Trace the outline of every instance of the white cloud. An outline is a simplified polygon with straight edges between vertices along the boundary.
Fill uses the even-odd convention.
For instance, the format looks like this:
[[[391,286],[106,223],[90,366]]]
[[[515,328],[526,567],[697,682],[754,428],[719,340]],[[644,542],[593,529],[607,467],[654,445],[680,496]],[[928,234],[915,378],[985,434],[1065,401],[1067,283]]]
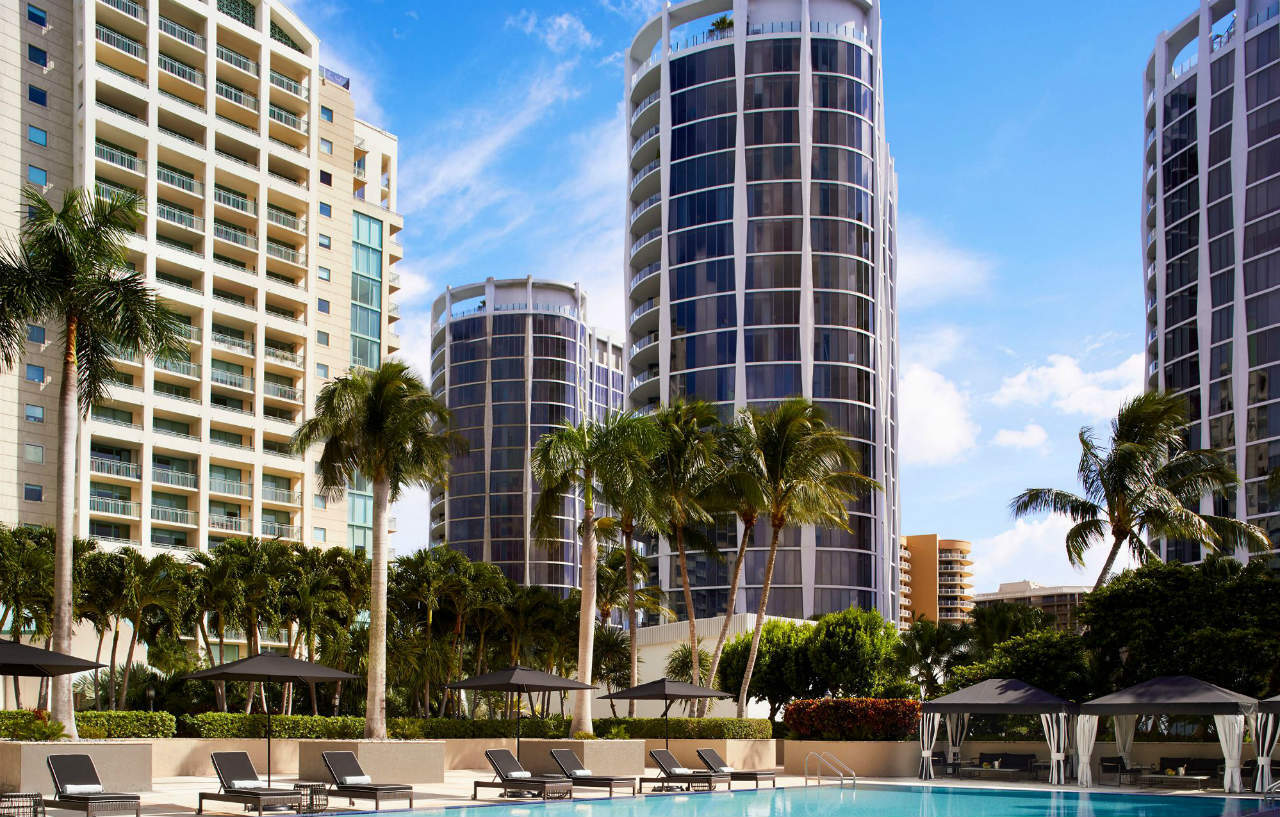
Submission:
[[[400,289],[396,294],[394,300],[402,309],[410,306],[422,300],[431,293],[434,283],[429,275],[423,268],[423,264],[419,259],[409,258],[397,263],[394,269],[400,276]]]
[[[608,10],[628,18],[634,19],[639,18],[646,19],[654,15],[661,9],[663,0],[600,0],[601,6]]]
[[[999,583],[1029,579],[1043,585],[1073,585],[1092,586],[1106,557],[1106,542],[1086,554],[1086,565],[1082,568],[1072,568],[1066,555],[1065,538],[1073,523],[1064,516],[1051,515],[1038,519],[1017,519],[1011,528],[990,537],[973,541],[974,583],[976,592],[991,592],[996,590]],[[1134,565],[1127,553],[1122,553],[1117,560],[1114,570],[1118,572]]]
[[[941,374],[922,365],[914,364],[905,367],[899,389],[900,411],[900,428],[899,437],[903,464],[943,465],[958,461],[975,446],[980,428],[969,413],[970,396]]]
[[[965,330],[952,325],[941,325],[922,331],[915,332],[901,341],[901,359],[905,367],[914,364],[934,369],[952,360],[958,350],[964,346],[966,338]]]
[[[584,49],[594,47],[598,42],[579,18],[572,14],[566,13],[540,19],[536,13],[528,9],[522,9],[516,14],[508,17],[505,24],[509,28],[515,28],[540,39],[554,52],[561,53],[567,50],[580,48]]]
[[[1004,429],[998,430],[993,439],[994,445],[1022,449],[1044,449],[1047,441],[1047,431],[1041,426],[1034,423],[1028,423],[1022,430]]]
[[[899,295],[904,306],[928,306],[951,298],[972,295],[984,288],[992,274],[994,263],[987,257],[956,245],[920,219],[905,217],[900,221],[898,244],[899,255],[898,274]]]
[[[397,531],[390,536],[390,543],[397,556],[407,555],[424,548],[429,544],[430,514],[429,492],[425,489],[416,487],[406,489],[392,506],[391,513],[397,520]]]
[[[1049,404],[1065,414],[1081,415],[1092,420],[1100,420],[1114,415],[1122,402],[1140,393],[1142,389],[1143,354],[1133,355],[1114,367],[1090,372],[1083,369],[1076,358],[1062,354],[1050,355],[1046,365],[1029,367],[1010,377],[1006,377],[992,399],[993,404],[1004,406],[1016,404],[1039,405]]]

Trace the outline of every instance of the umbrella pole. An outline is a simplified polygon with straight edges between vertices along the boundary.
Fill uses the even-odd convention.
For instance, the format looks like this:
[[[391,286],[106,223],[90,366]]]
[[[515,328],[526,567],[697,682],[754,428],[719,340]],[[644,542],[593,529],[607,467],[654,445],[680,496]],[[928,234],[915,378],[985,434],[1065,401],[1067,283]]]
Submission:
[[[663,713],[664,725],[664,748],[669,750],[669,726],[668,713],[673,701],[671,698],[666,701]]]
[[[263,688],[264,704],[266,711],[266,732],[267,754],[268,789],[272,784],[271,759],[271,745],[272,741],[271,730],[271,719],[270,704],[266,694],[266,681],[263,681]]]

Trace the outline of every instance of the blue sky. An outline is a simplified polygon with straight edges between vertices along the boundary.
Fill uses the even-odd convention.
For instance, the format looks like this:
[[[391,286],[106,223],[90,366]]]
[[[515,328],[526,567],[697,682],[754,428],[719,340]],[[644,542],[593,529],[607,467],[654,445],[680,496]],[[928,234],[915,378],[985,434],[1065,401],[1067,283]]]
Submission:
[[[1143,68],[1157,33],[1191,13],[1193,4],[1126,0],[1090,26],[1050,4],[988,2],[980,15],[955,1],[893,0],[885,4],[886,121],[900,182],[902,530],[972,540],[979,591],[1022,577],[1046,583],[1091,583],[1104,555],[1095,553],[1083,574],[1068,566],[1061,546],[1064,524],[1054,519],[1013,522],[1007,510],[1008,499],[1027,486],[1073,487],[1078,428],[1103,421],[1125,396],[1141,388],[1143,314],[1138,238]],[[597,0],[425,3],[306,0],[293,8],[321,36],[324,62],[351,77],[360,115],[400,135],[400,208],[406,216],[402,333],[410,362],[427,367],[429,302],[448,284],[522,274],[581,281],[592,297],[591,320],[621,333],[621,248],[625,169],[620,52],[656,5],[652,0]],[[425,504],[414,494],[397,506],[400,529],[392,543],[401,554],[426,544]]]

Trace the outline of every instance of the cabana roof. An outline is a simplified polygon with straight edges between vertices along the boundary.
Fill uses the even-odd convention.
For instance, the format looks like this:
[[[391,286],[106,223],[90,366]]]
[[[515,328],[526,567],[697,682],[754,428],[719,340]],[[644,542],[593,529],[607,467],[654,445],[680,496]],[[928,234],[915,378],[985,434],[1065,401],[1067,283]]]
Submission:
[[[1184,715],[1251,714],[1258,709],[1258,701],[1249,696],[1234,692],[1190,676],[1164,676],[1149,680],[1111,694],[1086,702],[1080,706],[1080,713],[1094,715],[1154,715],[1165,714]]]
[[[1265,713],[1280,713],[1280,695],[1274,697],[1258,701],[1258,710]]]
[[[1046,691],[1016,679],[990,679],[922,704],[922,711],[926,713],[1023,714],[1037,714],[1075,711],[1075,704]]]

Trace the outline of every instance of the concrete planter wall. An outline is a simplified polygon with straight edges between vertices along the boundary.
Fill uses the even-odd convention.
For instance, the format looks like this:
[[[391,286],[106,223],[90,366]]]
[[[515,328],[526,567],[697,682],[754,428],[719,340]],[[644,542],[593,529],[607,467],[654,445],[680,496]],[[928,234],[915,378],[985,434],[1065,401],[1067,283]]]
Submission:
[[[152,756],[152,775],[156,778],[187,776],[212,777],[216,774],[210,758],[212,752],[243,751],[248,753],[257,771],[265,777],[267,773],[266,738],[235,738],[221,739],[199,738],[171,738],[153,740],[154,749]],[[298,741],[291,739],[272,739],[271,770],[273,775],[295,776],[299,767]]]
[[[744,770],[768,770],[776,768],[778,764],[776,741],[772,739],[672,739],[668,747],[663,739],[645,739],[645,764],[651,767],[656,767],[647,753],[651,750],[669,748],[684,767],[700,770],[706,768],[696,753],[697,749],[708,748],[716,750],[729,766]]]
[[[153,749],[151,741],[121,741],[12,742],[0,740],[0,791],[25,791],[52,795],[54,791],[46,759],[52,754],[87,754],[92,758],[104,786],[111,791],[137,792],[152,791],[152,759]]]
[[[451,738],[444,741],[445,745],[445,770],[477,770],[492,771],[490,766],[483,754],[485,750],[505,748],[515,753],[517,741],[513,738],[487,738],[455,739]]]
[[[585,768],[596,774],[622,776],[639,776],[644,774],[646,762],[646,740],[523,739],[521,743],[519,758],[523,767],[534,773],[558,774],[562,773],[550,755],[550,751],[556,749],[569,749],[575,752]],[[490,768],[486,761],[484,768]]]
[[[375,782],[420,783],[439,783],[444,781],[445,757],[445,740],[385,740],[299,740],[297,744],[297,769],[300,780],[327,782],[331,780],[322,758],[322,751],[351,751],[356,755],[365,771]]]
[[[858,775],[872,777],[914,777],[918,774],[920,755],[919,743],[915,741],[820,741],[786,740],[783,755],[783,767],[787,775],[803,775],[805,771],[805,760],[810,752],[829,753],[853,769]],[[817,768],[811,765],[811,772]]]

